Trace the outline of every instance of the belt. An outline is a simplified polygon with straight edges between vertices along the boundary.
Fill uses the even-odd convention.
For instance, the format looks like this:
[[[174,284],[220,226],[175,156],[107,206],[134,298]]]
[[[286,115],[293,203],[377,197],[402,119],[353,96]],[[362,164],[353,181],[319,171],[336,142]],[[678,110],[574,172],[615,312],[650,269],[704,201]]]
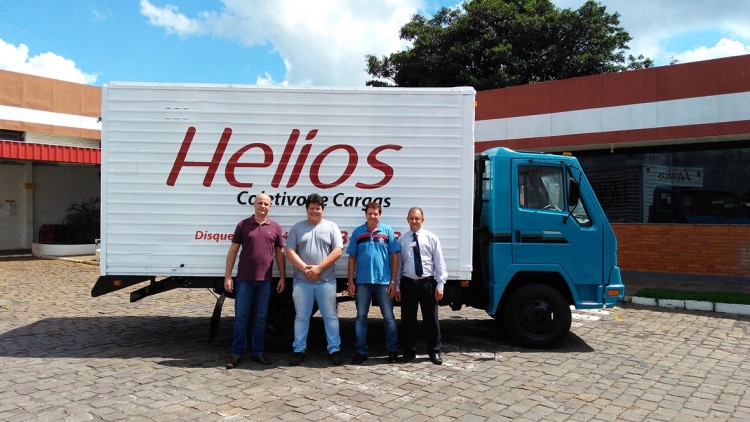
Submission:
[[[419,279],[414,279],[407,277],[402,277],[402,280],[406,280],[411,281],[417,284],[421,284],[423,283],[436,281],[434,276],[428,276],[430,277],[426,277]]]

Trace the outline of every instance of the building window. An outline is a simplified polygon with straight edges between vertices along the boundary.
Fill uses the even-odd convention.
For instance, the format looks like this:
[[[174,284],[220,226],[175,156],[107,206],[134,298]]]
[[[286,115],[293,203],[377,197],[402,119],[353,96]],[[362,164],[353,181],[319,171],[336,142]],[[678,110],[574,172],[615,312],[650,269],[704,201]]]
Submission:
[[[708,144],[676,145],[651,148],[621,149],[619,153],[589,151],[576,154],[610,222],[615,223],[661,223],[704,224],[750,224],[750,168],[747,164],[750,160],[750,149],[746,141]]]
[[[10,130],[0,129],[0,141],[5,141],[24,142],[24,133],[19,131],[14,131]]]

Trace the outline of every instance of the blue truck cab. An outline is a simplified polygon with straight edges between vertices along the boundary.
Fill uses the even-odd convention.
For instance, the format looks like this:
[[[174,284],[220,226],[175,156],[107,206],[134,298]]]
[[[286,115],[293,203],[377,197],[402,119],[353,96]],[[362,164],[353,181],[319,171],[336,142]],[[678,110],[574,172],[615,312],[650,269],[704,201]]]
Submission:
[[[475,166],[474,243],[472,279],[464,296],[467,305],[484,308],[489,315],[502,322],[510,335],[518,342],[527,347],[550,347],[558,341],[571,329],[571,304],[578,310],[611,307],[624,296],[624,287],[617,261],[617,242],[613,231],[577,159],[571,156],[512,151],[504,148],[495,148],[476,155]]]

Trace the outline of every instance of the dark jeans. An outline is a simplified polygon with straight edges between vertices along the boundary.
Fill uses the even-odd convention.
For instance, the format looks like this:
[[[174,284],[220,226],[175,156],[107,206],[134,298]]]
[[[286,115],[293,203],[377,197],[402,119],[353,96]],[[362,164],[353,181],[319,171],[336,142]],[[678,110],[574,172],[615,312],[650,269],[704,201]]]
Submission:
[[[433,280],[419,283],[415,283],[412,279],[402,278],[400,283],[401,301],[401,319],[402,341],[405,353],[411,352],[414,348],[414,343],[416,336],[417,314],[417,306],[421,307],[425,338],[428,353],[440,352],[442,339],[439,325],[438,306],[435,297],[435,293],[437,282]]]
[[[251,351],[252,355],[256,356],[264,352],[264,339],[267,321],[267,315],[272,283],[269,281],[245,281],[237,280],[235,283],[235,311],[234,328],[232,348],[232,355],[242,357],[244,349],[247,347],[247,328],[250,315],[250,312],[254,310],[254,321],[252,330]]]

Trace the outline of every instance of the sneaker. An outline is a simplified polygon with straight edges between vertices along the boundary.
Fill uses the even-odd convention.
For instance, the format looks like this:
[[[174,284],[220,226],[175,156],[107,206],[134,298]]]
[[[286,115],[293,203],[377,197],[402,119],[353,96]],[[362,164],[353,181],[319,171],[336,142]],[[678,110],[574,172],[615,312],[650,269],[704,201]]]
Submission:
[[[290,367],[291,366],[298,366],[303,362],[305,357],[305,353],[299,352],[294,352],[289,362]]]
[[[388,363],[395,363],[399,361],[398,355],[397,351],[389,351],[388,354]]]
[[[343,364],[343,360],[342,359],[339,351],[335,351],[337,352],[334,352],[329,355],[331,363],[336,366],[339,366]]]

